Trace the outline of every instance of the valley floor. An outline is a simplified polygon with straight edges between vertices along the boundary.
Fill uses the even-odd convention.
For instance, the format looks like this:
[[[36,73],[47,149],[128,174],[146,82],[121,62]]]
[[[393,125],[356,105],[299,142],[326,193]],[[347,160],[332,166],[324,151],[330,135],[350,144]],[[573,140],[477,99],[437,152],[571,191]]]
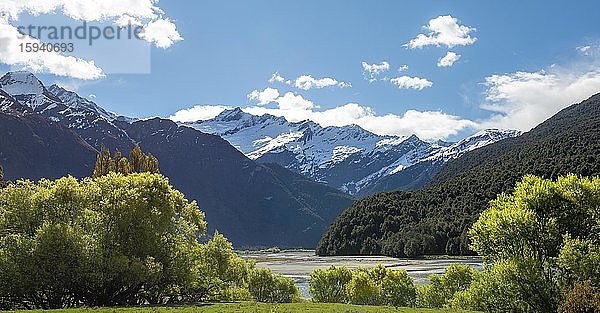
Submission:
[[[243,313],[247,312],[268,313],[293,313],[297,312],[310,313],[373,313],[378,312],[387,313],[432,313],[461,312],[456,310],[436,309],[423,309],[403,308],[395,309],[391,307],[362,306],[342,304],[301,303],[279,304],[271,304],[248,302],[240,303],[227,303],[205,304],[197,306],[173,307],[152,307],[130,308],[105,308],[83,309],[68,309],[48,311],[18,311],[22,312],[82,313],[197,313]],[[466,313],[467,311],[461,311]]]

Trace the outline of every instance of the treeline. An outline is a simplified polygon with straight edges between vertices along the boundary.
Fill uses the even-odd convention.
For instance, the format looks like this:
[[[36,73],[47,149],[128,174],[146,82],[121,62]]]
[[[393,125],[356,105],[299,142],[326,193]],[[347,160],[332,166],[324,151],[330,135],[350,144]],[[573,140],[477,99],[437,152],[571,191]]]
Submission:
[[[473,244],[471,248],[484,258],[484,270],[477,271],[465,265],[453,265],[446,269],[444,275],[430,275],[428,284],[416,287],[404,271],[391,271],[380,266],[370,270],[362,269],[351,271],[346,268],[330,267],[327,271],[317,270],[310,276],[310,288],[314,301],[403,306],[462,309],[490,312],[600,312],[600,218],[600,178],[581,178],[572,174],[553,181],[527,175],[517,184],[512,194],[500,194],[481,215],[467,233]],[[392,275],[398,278],[389,280]]]
[[[468,229],[497,194],[512,191],[514,184],[527,174],[531,174],[552,179],[571,173],[587,176],[600,175],[600,96],[596,96],[580,104],[569,107],[529,132],[517,138],[507,139],[471,152],[445,166],[432,185],[418,191],[401,191],[377,194],[358,201],[342,213],[323,236],[317,248],[317,255],[333,255],[382,254],[399,257],[411,257],[428,254],[466,255],[475,253],[469,248]]]
[[[36,183],[25,180],[12,182],[0,190],[0,310],[29,309],[50,309],[85,306],[89,307],[246,300],[281,302],[297,301],[299,292],[292,280],[261,269],[254,269],[254,264],[239,257],[228,240],[217,232],[205,244],[199,241],[205,235],[206,225],[203,214],[194,201],[190,202],[181,193],[170,186],[167,179],[158,173],[158,162],[135,146],[127,163],[118,154],[112,159],[105,149],[99,155],[94,177],[78,180],[72,177],[61,178],[54,181],[43,179]]]

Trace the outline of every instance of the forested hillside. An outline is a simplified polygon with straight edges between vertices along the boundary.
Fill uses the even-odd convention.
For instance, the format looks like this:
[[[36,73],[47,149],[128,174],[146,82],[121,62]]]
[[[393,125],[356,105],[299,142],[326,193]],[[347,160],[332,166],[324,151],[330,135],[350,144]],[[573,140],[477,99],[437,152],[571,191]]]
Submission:
[[[491,200],[499,193],[511,191],[516,182],[527,173],[554,179],[561,175],[572,173],[588,176],[600,175],[600,93],[581,103],[570,106],[522,136],[501,141],[468,153],[445,166],[427,187],[417,191],[380,193],[360,200],[342,213],[322,238],[317,250],[318,255],[383,254],[400,257],[427,254],[470,254],[466,232]]]

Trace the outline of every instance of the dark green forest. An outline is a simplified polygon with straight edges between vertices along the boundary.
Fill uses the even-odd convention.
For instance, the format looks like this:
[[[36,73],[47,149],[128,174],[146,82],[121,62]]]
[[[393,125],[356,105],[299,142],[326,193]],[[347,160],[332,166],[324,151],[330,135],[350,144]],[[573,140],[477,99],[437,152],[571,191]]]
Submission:
[[[323,236],[316,250],[318,255],[335,255],[382,254],[398,257],[411,257],[428,254],[468,255],[473,253],[469,248],[468,230],[488,204],[497,194],[512,192],[515,183],[525,175],[530,174],[551,179],[571,173],[587,176],[600,175],[600,95],[596,95],[581,103],[568,107],[535,128],[519,137],[504,140],[469,153],[447,164],[428,186],[418,191],[399,191],[376,194],[358,201],[342,213]]]

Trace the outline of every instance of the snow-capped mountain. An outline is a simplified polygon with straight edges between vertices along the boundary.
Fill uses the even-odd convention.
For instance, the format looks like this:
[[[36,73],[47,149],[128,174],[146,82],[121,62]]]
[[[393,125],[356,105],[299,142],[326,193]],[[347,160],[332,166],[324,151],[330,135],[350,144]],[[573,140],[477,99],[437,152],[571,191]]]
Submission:
[[[323,127],[311,121],[289,122],[284,118],[270,115],[256,116],[244,112],[239,108],[226,110],[213,119],[185,124],[204,132],[218,135],[228,141],[251,159],[267,163],[276,163],[296,172],[325,183],[351,194],[357,194],[385,177],[399,173],[406,169],[423,162],[434,164],[437,170],[443,163],[464,153],[502,139],[517,136],[521,132],[509,130],[485,130],[455,143],[432,143],[426,142],[413,135],[408,137],[380,136],[365,130],[356,125],[337,127]]]
[[[16,100],[12,105],[20,108],[4,106],[0,106],[1,111],[13,110],[22,114],[35,113],[46,117],[55,122],[72,129],[91,145],[98,149],[103,144],[125,150],[127,146],[122,145],[123,140],[132,143],[127,134],[113,123],[117,120],[127,119],[107,111],[88,99],[81,97],[74,92],[68,91],[57,85],[53,85],[48,88],[33,74],[27,71],[9,72],[0,78],[0,88]]]
[[[203,132],[220,136],[225,139],[250,159],[263,163],[276,163],[290,170],[354,195],[363,194],[382,181],[395,176],[401,176],[402,185],[386,183],[380,191],[398,188],[416,188],[421,186],[439,170],[442,164],[467,152],[505,138],[517,136],[520,132],[507,130],[485,130],[456,143],[426,142],[414,136],[407,137],[381,136],[367,131],[356,125],[337,127],[323,127],[311,121],[292,123],[283,118],[270,115],[256,116],[244,112],[239,108],[225,111],[211,120],[184,124]],[[0,78],[0,90],[16,101],[4,101],[0,103],[0,111],[10,111],[19,114],[39,114],[74,131],[93,147],[99,149],[101,145],[126,150],[134,143],[120,122],[132,123],[134,119],[123,117],[107,111],[90,100],[54,84],[47,88],[31,72],[8,72]]]

